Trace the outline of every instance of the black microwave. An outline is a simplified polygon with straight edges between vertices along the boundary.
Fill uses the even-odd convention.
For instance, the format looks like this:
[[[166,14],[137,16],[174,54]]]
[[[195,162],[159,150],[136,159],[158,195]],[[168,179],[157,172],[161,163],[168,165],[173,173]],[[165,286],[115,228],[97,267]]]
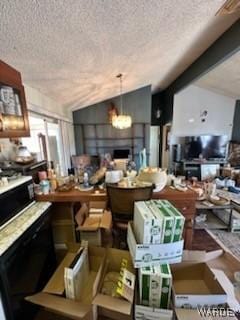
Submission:
[[[33,182],[31,177],[21,177],[14,181],[10,182],[6,188],[0,186],[0,226],[7,222],[11,218],[16,215],[33,201],[34,195]]]

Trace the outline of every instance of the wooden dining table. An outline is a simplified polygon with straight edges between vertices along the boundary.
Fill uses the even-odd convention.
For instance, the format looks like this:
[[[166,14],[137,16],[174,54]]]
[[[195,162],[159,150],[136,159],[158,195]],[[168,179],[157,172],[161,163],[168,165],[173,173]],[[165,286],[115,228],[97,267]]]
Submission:
[[[189,189],[187,191],[183,192],[177,190],[167,186],[162,191],[153,193],[153,199],[163,199],[168,200],[184,215],[185,219],[184,237],[185,241],[185,248],[191,249],[193,234],[193,226],[195,217],[196,209],[196,202],[197,194],[193,191]],[[74,189],[67,191],[63,192],[58,191],[44,195],[35,195],[36,201],[47,201],[61,205],[60,203],[87,203],[93,201],[107,201],[107,193],[105,189],[100,189],[96,187],[92,190],[88,191],[82,191]]]
[[[94,188],[93,190],[87,191],[82,191],[75,189],[74,189],[67,191],[58,191],[44,195],[45,194],[37,194],[35,195],[35,199],[36,201],[40,201],[59,202],[79,202],[84,203],[82,202],[97,201],[106,201],[107,199],[107,194],[105,189]]]

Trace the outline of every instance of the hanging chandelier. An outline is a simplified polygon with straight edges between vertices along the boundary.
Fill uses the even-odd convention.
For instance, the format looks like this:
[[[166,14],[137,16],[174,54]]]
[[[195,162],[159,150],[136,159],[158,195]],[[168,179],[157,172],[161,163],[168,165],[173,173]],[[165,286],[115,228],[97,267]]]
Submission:
[[[118,79],[119,77],[120,85],[120,114],[118,115],[113,116],[112,121],[112,126],[118,129],[125,129],[130,128],[132,124],[132,120],[131,116],[123,114],[123,102],[122,85],[122,74],[117,75],[117,77]]]

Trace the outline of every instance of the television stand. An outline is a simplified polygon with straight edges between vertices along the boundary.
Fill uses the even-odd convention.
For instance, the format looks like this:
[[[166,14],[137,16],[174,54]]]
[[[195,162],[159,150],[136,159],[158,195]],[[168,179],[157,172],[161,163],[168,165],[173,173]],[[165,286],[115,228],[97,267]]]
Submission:
[[[184,160],[180,161],[182,174],[186,176],[187,180],[188,179],[194,176],[201,180],[204,178],[204,173],[209,171],[214,172],[216,167],[216,171],[220,170],[223,166],[224,167],[227,162],[227,161],[222,159],[204,160],[197,159],[195,160]]]

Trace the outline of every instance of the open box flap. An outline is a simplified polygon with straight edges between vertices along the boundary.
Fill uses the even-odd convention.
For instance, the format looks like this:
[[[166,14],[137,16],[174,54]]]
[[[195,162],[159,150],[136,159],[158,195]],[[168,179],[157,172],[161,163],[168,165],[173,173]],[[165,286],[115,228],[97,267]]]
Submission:
[[[99,229],[100,225],[101,218],[97,217],[87,217],[84,221],[84,222],[80,227],[79,225],[77,229],[81,231],[97,231]]]
[[[68,317],[74,318],[77,319],[83,319],[87,314],[87,313],[91,312],[91,305],[85,305],[81,302],[76,301],[67,299],[62,297],[56,296],[49,294],[41,292],[32,296],[27,296],[26,300],[37,305],[39,305],[55,312],[57,311],[59,313]]]
[[[223,254],[223,250],[219,249],[221,250],[217,250],[209,252],[196,250],[184,250],[183,253],[183,260],[182,258],[183,263],[186,262],[206,262],[214,259],[221,256]]]
[[[236,271],[240,271],[240,261],[234,256],[230,253],[228,252],[224,252],[221,256],[217,257],[214,259],[210,260],[207,262],[208,264],[211,268],[218,269],[224,271],[227,276],[230,280],[231,281],[235,281],[234,278],[234,274]]]
[[[115,298],[101,293],[101,289],[103,285],[104,279],[108,271],[112,271],[119,272],[120,276],[120,270],[122,259],[128,260],[128,263],[126,269],[133,273],[135,276],[135,270],[132,264],[131,257],[128,251],[121,250],[112,248],[107,249],[106,261],[103,269],[101,281],[99,283],[98,292],[93,301],[93,304],[98,306],[115,312],[120,313],[127,315],[131,314],[132,307],[132,303],[122,298]],[[134,289],[132,293],[134,296]]]
[[[94,298],[93,303],[94,304],[100,307],[103,307],[110,310],[125,314],[130,315],[131,313],[132,304],[126,300],[114,298],[106,295],[100,294],[96,294],[98,295]]]
[[[112,223],[112,217],[111,212],[107,211],[104,211],[100,224],[100,228],[107,229],[111,229]]]
[[[89,210],[93,209],[91,210],[93,211],[95,209],[100,209],[104,210],[106,207],[106,201],[90,201],[89,204]]]
[[[211,269],[218,281],[222,286],[227,294],[228,301],[228,305],[235,310],[239,310],[240,308],[240,303],[239,305],[240,299],[238,301],[237,298],[235,295],[234,286],[222,270],[215,269]]]
[[[65,267],[69,267],[73,261],[76,256],[76,253],[68,252],[61,263],[56,270],[53,275],[50,279],[45,287],[44,286],[43,292],[48,293],[56,294],[58,295],[62,295],[64,292],[65,288],[64,275],[64,271]]]

